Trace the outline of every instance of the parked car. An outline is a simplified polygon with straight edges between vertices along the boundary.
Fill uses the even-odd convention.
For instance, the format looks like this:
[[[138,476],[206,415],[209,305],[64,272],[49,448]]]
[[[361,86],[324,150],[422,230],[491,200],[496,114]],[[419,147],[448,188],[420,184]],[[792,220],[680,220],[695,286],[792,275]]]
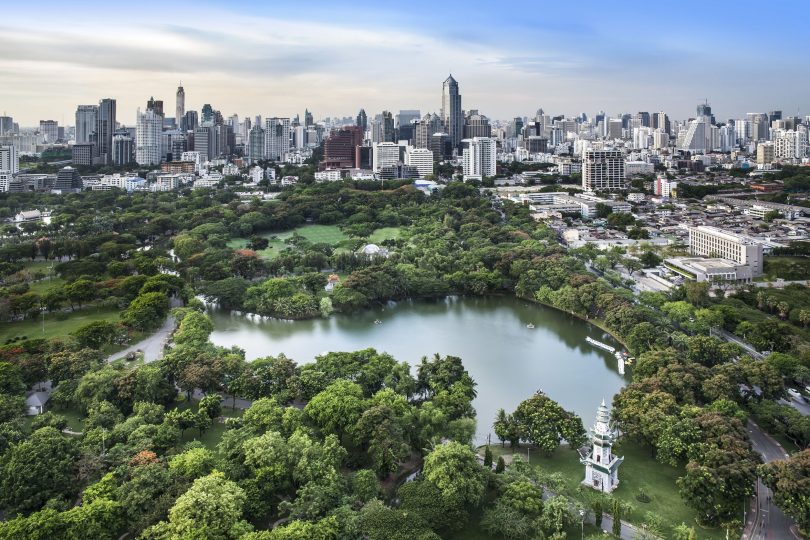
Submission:
[[[791,397],[797,401],[803,402],[804,400],[802,395],[799,391],[792,388],[789,388],[787,391],[790,396]]]

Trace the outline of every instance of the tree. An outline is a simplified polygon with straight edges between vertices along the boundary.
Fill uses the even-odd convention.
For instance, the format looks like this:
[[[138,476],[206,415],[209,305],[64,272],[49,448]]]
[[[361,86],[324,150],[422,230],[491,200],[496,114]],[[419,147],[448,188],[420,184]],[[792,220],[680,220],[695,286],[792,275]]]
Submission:
[[[155,327],[166,317],[169,307],[169,301],[165,294],[157,292],[150,292],[138,296],[131,302],[129,306],[122,314],[122,319],[124,323],[138,330],[145,331]]]
[[[483,464],[485,468],[490,469],[492,468],[493,457],[492,452],[489,446],[487,445],[485,449]]]
[[[202,398],[199,403],[199,411],[207,415],[212,421],[221,415],[222,405],[222,398],[216,394],[209,394]]]
[[[454,441],[450,441],[437,447],[426,457],[423,472],[426,479],[437,486],[446,500],[452,501],[459,506],[474,506],[479,503],[484,492],[485,484],[485,476],[483,468],[479,465],[476,457],[470,448]]]
[[[169,539],[174,538],[204,538],[214,540],[235,540],[250,532],[252,527],[242,519],[246,495],[243,489],[233,482],[226,479],[222,473],[215,472],[196,480],[188,491],[179,497],[169,513],[169,520],[153,527],[144,534],[149,538]]]
[[[96,292],[95,284],[91,281],[87,279],[79,279],[71,283],[65,285],[64,289],[67,297],[70,301],[72,306],[74,302],[81,308],[83,304],[91,301],[95,298]]]
[[[73,334],[80,346],[95,349],[100,349],[105,345],[112,343],[118,332],[118,325],[104,320],[89,323],[76,330]]]
[[[504,472],[505,468],[505,462],[503,458],[503,456],[499,456],[498,459],[495,469],[496,474],[500,474]]]
[[[514,422],[518,425],[521,439],[532,443],[549,455],[558,447],[563,439],[567,441],[572,449],[577,449],[584,444],[586,435],[581,419],[572,412],[566,411],[543,393],[539,392],[530,398],[520,403],[512,416]]]
[[[192,479],[207,475],[214,469],[216,461],[216,457],[214,453],[203,447],[196,447],[185,451],[172,457],[169,462],[169,469],[177,472],[187,478]]]
[[[63,437],[60,432],[50,426],[36,431],[25,441],[11,447],[0,463],[0,505],[14,512],[28,512],[39,509],[51,498],[68,496],[76,491],[75,470],[78,451],[74,440]]]
[[[765,484],[774,491],[774,503],[788,515],[794,518],[802,531],[810,531],[810,489],[810,448],[791,455],[788,459],[771,462],[759,467],[759,472]]]
[[[304,408],[306,415],[313,420],[318,427],[326,432],[336,433],[341,438],[353,426],[357,423],[364,409],[363,394],[361,387],[357,384],[346,380],[338,380],[331,384],[323,391],[314,396]]]

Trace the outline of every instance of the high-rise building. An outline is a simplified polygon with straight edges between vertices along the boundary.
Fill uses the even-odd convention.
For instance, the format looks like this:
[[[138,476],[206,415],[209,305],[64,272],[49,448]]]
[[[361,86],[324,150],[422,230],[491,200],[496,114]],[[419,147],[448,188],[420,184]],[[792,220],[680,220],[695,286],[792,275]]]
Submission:
[[[434,164],[433,157],[433,152],[427,148],[416,148],[412,146],[407,146],[405,154],[405,164],[416,168],[421,179],[433,173],[433,168]]]
[[[139,109],[137,114],[136,135],[136,162],[140,165],[158,165],[161,161],[161,155],[162,143],[161,138],[163,118],[162,115],[158,114],[157,109],[148,109],[142,114]]]
[[[582,186],[585,191],[595,191],[620,190],[625,188],[625,162],[623,154],[620,150],[613,149],[585,150],[582,165]]]
[[[437,132],[430,136],[428,148],[431,150],[434,156],[434,161],[441,161],[452,157],[453,149],[452,143],[448,134],[443,132]]]
[[[285,118],[272,117],[265,120],[266,154],[267,159],[275,161],[284,161],[290,149],[290,118]]]
[[[360,126],[346,126],[332,131],[325,141],[324,150],[324,160],[322,164],[322,168],[353,168],[358,167],[356,160],[356,147],[361,145],[363,141],[363,133]]]
[[[307,109],[305,109],[304,120],[304,126],[307,127],[314,125],[314,118],[312,113]]]
[[[768,141],[766,142],[760,142],[757,146],[757,165],[768,165],[774,162],[775,156],[775,148],[773,142]]]
[[[678,141],[677,147],[684,151],[689,151],[695,153],[703,153],[711,151],[713,147],[711,136],[711,130],[710,117],[704,116],[700,116],[690,122],[687,130],[682,139]]]
[[[651,120],[651,127],[654,129],[658,129],[662,130],[665,134],[670,134],[671,132],[670,120],[667,114],[663,112],[659,112],[652,115]]]
[[[747,119],[750,124],[750,136],[754,141],[769,140],[769,135],[770,123],[768,115],[764,113],[747,113]]]
[[[154,97],[149,97],[151,98],[147,101],[146,112],[151,111],[160,116],[164,118],[163,104],[163,100],[155,100]]]
[[[381,142],[373,144],[373,172],[379,172],[383,167],[396,166],[400,161],[400,149],[398,144],[391,142]]]
[[[435,134],[445,132],[444,124],[440,116],[433,113],[427,113],[415,126],[414,145],[418,148],[430,148],[431,137]]]
[[[55,143],[59,138],[59,129],[58,122],[54,120],[41,120],[39,123],[39,130],[41,137],[41,139],[48,143]]]
[[[376,143],[383,142],[395,142],[395,128],[394,119],[392,113],[388,111],[383,111],[381,114],[377,115],[372,123],[372,129],[371,140]]]
[[[106,98],[100,101],[98,110],[96,132],[97,154],[101,164],[110,164],[112,161],[112,141],[114,133],[116,129],[116,99]]]
[[[205,125],[213,125],[215,118],[215,113],[211,105],[207,103],[203,105],[201,113],[201,123]]]
[[[356,125],[362,128],[363,132],[367,131],[368,123],[367,115],[364,109],[361,109],[358,114],[356,118]]]
[[[464,120],[462,108],[461,97],[457,81],[450,75],[444,82],[442,88],[442,104],[441,115],[450,138],[452,144],[454,148],[458,147],[463,137],[463,130]]]
[[[462,143],[464,147],[462,152],[463,160],[463,178],[465,181],[470,180],[481,180],[486,177],[492,177],[496,175],[496,161],[497,153],[495,140],[488,137],[476,137],[472,139],[464,139]]]
[[[696,109],[698,117],[705,117],[709,119],[708,121],[711,125],[715,123],[715,118],[712,112],[711,106],[709,106],[707,102],[703,104],[699,104]]]
[[[120,166],[127,165],[133,162],[134,148],[135,145],[132,137],[125,133],[121,132],[114,135],[112,142],[112,153],[111,160],[113,165]]]
[[[247,154],[248,159],[252,162],[256,162],[265,159],[266,153],[265,131],[261,126],[257,124],[250,129],[248,137]]]
[[[201,161],[205,162],[216,157],[216,134],[213,126],[207,126],[203,125],[194,130],[194,151],[199,153]]]
[[[783,119],[782,118],[782,111],[780,110],[773,110],[768,113],[769,122],[772,123],[775,121]]]
[[[666,176],[662,175],[658,175],[654,183],[654,194],[657,196],[664,197],[668,198],[672,196],[673,190],[677,188],[677,180],[669,180]]]
[[[180,129],[184,131],[192,131],[196,130],[199,125],[199,119],[197,111],[187,111],[184,115],[182,123],[181,121]]]
[[[17,148],[12,145],[0,145],[0,170],[13,175],[19,173],[19,157]]]
[[[489,120],[486,116],[479,114],[478,110],[473,109],[466,115],[463,130],[463,139],[471,139],[477,137],[491,137],[492,131]]]
[[[15,127],[14,129],[15,124],[12,117],[8,116],[0,116],[0,136],[15,133]]]
[[[96,129],[98,110],[98,106],[94,105],[78,105],[75,116],[76,121],[75,128],[75,144],[86,144],[91,142],[91,135],[95,133]]]
[[[95,144],[91,143],[86,143],[84,144],[75,144],[71,146],[71,161],[74,166],[88,166],[93,164],[93,162],[95,151]]]
[[[182,84],[178,87],[176,93],[176,106],[175,117],[176,123],[178,128],[184,131],[186,129],[183,125],[183,121],[185,114],[185,93]]]
[[[399,128],[410,125],[412,122],[420,119],[421,115],[419,110],[400,110],[396,117],[396,127]]]

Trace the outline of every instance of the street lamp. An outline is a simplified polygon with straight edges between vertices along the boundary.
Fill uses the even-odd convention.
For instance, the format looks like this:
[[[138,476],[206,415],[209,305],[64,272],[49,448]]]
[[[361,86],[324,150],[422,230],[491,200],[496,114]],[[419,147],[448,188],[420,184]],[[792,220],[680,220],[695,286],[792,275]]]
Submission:
[[[581,517],[581,538],[584,540],[584,524],[585,510],[580,508],[579,512]]]

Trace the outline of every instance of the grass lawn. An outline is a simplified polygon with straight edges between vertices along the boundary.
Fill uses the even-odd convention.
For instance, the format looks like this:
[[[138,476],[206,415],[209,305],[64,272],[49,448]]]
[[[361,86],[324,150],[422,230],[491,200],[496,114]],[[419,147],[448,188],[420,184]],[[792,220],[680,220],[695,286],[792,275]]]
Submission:
[[[266,249],[258,251],[258,254],[265,259],[271,259],[278,255],[289,246],[283,242],[290,238],[296,233],[304,237],[311,242],[328,244],[334,246],[349,239],[337,226],[331,225],[305,225],[289,231],[274,233],[265,233],[260,236],[267,238],[270,242]],[[245,248],[248,244],[249,240],[245,238],[233,238],[226,245],[233,249],[238,249]]]
[[[810,258],[800,257],[774,256],[767,256],[764,260],[763,276],[757,280],[770,281],[774,281],[778,278],[789,280],[803,280],[810,279]]]
[[[368,241],[371,243],[379,244],[386,240],[390,240],[399,239],[401,232],[401,227],[385,227],[383,228],[377,229],[368,237]]]
[[[702,529],[695,522],[696,513],[684,503],[679,494],[675,480],[684,473],[681,469],[658,463],[647,448],[632,441],[626,441],[614,448],[615,454],[626,457],[624,463],[620,466],[619,473],[620,484],[613,495],[631,504],[634,510],[623,519],[640,525],[645,519],[646,513],[650,512],[661,518],[668,532],[673,527],[682,523],[696,527],[699,539],[725,539],[725,532],[719,529],[715,530]],[[575,497],[579,497],[576,492],[584,476],[584,466],[580,464],[578,454],[570,450],[563,446],[549,458],[534,450],[530,452],[530,463],[548,473],[560,472],[565,479],[567,488]],[[512,453],[511,449],[494,445],[491,447],[496,460],[498,455]],[[651,499],[649,503],[641,503],[635,498],[641,488]],[[525,460],[526,448],[522,447],[517,451]],[[742,502],[740,508],[742,513]]]
[[[210,429],[206,430],[201,437],[199,431],[193,428],[186,430],[181,439],[181,443],[185,443],[197,440],[201,442],[205,447],[211,450],[216,450],[216,447],[226,429],[225,423],[215,421]],[[222,412],[222,417],[238,417],[242,415],[243,411],[239,409],[235,411],[229,407],[230,402],[227,398],[223,403]],[[195,412],[199,409],[196,401],[189,402],[185,401],[177,402],[176,409],[181,410],[190,409]]]
[[[88,323],[101,320],[113,322],[118,321],[120,311],[116,308],[100,308],[91,306],[75,312],[65,313],[66,318],[59,320],[55,314],[46,314],[43,333],[42,317],[24,321],[0,324],[0,343],[5,343],[8,339],[25,336],[30,339],[59,337],[68,335]]]
[[[51,277],[53,278],[40,280],[29,284],[29,291],[34,292],[38,294],[42,294],[48,291],[49,289],[63,286],[67,282],[63,279],[58,277]]]

